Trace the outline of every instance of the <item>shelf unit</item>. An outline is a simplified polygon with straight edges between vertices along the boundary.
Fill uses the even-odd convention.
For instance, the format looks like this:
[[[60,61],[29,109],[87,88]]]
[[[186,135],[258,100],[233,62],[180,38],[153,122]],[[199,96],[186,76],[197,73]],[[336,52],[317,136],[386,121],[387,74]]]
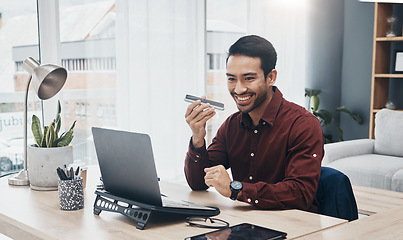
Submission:
[[[369,138],[374,138],[375,114],[383,108],[384,108],[389,96],[389,81],[394,78],[403,79],[403,74],[396,74],[390,73],[391,46],[393,42],[403,42],[403,36],[390,37],[386,37],[386,32],[389,30],[390,26],[386,19],[393,15],[393,6],[398,3],[375,3],[373,50],[373,55],[371,89],[371,99],[370,122]],[[403,110],[396,110],[399,111],[403,111]]]

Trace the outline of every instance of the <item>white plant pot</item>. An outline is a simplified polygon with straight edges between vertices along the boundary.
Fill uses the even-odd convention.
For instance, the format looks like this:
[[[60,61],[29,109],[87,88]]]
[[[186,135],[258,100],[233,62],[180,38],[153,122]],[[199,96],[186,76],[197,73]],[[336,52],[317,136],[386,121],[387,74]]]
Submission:
[[[67,166],[74,161],[73,154],[73,147],[71,146],[62,147],[44,148],[35,147],[34,145],[27,147],[27,161],[28,175],[30,183],[31,189],[36,190],[58,190],[58,180],[59,178],[56,171],[57,167],[63,168],[66,163]]]

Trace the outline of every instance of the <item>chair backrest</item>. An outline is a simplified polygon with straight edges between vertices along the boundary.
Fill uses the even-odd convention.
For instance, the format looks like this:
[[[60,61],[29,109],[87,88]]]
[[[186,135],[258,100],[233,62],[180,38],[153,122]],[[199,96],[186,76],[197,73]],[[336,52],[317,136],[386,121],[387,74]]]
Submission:
[[[358,219],[358,213],[356,201],[354,195],[349,178],[341,172],[335,169],[328,167],[321,167],[321,174],[318,189],[316,195],[317,199],[319,203],[319,213],[325,215],[345,219],[350,221]]]

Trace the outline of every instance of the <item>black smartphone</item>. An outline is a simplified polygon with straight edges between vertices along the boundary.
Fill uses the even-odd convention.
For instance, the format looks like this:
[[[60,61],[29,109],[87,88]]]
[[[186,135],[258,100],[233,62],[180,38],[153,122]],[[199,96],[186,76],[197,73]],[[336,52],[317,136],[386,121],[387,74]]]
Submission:
[[[219,102],[206,99],[205,99],[191,95],[187,94],[185,97],[185,101],[192,103],[197,100],[201,100],[202,103],[208,103],[214,108],[218,110],[224,110],[224,104]]]
[[[208,239],[227,240],[240,240],[244,239],[253,240],[277,240],[286,239],[287,233],[267,228],[247,223],[243,223],[231,227],[222,229],[190,237],[184,239],[187,240],[204,240]]]

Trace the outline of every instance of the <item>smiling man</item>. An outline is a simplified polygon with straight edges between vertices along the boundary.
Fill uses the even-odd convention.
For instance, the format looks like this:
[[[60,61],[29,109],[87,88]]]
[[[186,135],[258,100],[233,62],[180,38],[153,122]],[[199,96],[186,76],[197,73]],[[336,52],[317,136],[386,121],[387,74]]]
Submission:
[[[277,54],[271,43],[265,39],[254,35],[242,37],[230,47],[227,60],[227,84],[229,92],[233,98],[239,111],[229,116],[219,129],[208,149],[205,144],[206,128],[206,122],[215,115],[215,110],[207,104],[201,104],[200,100],[190,104],[186,111],[185,118],[193,133],[185,161],[185,173],[189,186],[194,190],[204,190],[213,186],[220,194],[231,199],[243,201],[264,209],[299,209],[316,212],[317,208],[315,197],[321,170],[321,161],[324,153],[322,129],[317,118],[302,107],[286,100],[278,88],[274,86],[277,76],[276,64]],[[225,169],[231,168],[233,180]]]

